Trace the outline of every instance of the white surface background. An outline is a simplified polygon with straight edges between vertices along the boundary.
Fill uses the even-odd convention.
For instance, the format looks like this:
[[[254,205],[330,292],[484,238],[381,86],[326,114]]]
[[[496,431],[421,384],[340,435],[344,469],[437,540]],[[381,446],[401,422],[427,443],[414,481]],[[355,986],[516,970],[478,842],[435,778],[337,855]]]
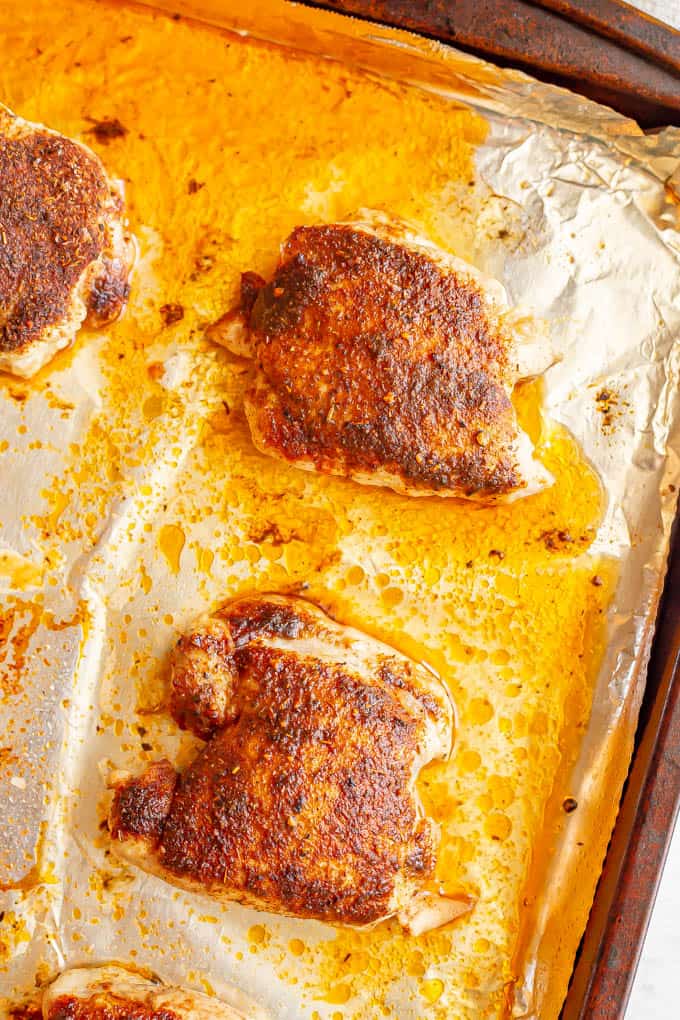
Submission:
[[[634,6],[648,13],[661,20],[680,28],[680,0],[627,0]]]
[[[624,1020],[680,1020],[680,831],[676,830],[662,879],[630,1000]],[[680,0],[633,0],[634,5],[680,29]],[[613,1017],[607,1020],[619,1020]]]

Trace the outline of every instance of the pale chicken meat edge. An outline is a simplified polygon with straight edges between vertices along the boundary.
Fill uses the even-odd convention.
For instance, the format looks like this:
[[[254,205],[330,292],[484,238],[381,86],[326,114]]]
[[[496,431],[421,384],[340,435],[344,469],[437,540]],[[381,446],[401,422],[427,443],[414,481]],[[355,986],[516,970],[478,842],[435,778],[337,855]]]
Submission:
[[[128,1017],[138,1020],[240,1020],[267,1020],[268,1014],[237,989],[230,988],[223,999],[147,977],[116,964],[108,964],[100,966],[72,968],[63,972],[44,991],[42,999],[42,1020],[64,1020],[67,1016],[71,1020],[124,1020]]]

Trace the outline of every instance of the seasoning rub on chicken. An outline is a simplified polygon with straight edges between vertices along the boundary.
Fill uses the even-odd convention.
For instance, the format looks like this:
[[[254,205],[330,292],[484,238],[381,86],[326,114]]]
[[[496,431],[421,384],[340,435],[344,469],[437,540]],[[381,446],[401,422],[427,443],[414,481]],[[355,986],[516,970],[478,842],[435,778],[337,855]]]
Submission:
[[[208,334],[234,353],[255,358],[255,378],[245,397],[245,407],[254,443],[262,451],[306,469],[349,477],[366,484],[387,486],[410,495],[456,496],[487,502],[531,494],[551,482],[550,474],[534,459],[531,441],[519,426],[510,396],[517,381],[542,373],[552,360],[546,343],[535,327],[527,329],[528,320],[509,308],[503,286],[419,236],[404,223],[375,212],[363,211],[360,219],[345,223],[296,228],[283,245],[277,270],[269,283],[252,273],[243,273],[241,306],[214,325]]]
[[[30,378],[60,350],[71,344],[84,321],[99,327],[117,318],[128,298],[128,279],[134,256],[134,246],[124,229],[122,191],[107,175],[98,157],[83,144],[17,117],[0,104],[0,370]]]
[[[65,971],[44,991],[42,1002],[42,1020],[266,1020],[266,1014],[235,989],[231,989],[228,996],[232,1003],[185,988],[168,985],[117,965],[106,965],[94,967],[81,967]]]
[[[203,619],[176,645],[171,668],[171,710],[176,721],[208,742],[191,765],[179,775],[168,761],[159,761],[137,777],[118,772],[109,779],[115,791],[109,823],[116,853],[177,885],[272,912],[317,919],[336,924],[367,925],[395,915],[415,934],[442,924],[470,909],[467,898],[442,898],[432,883],[438,840],[437,827],[424,813],[414,785],[423,765],[450,754],[453,734],[452,703],[437,676],[381,642],[337,623],[305,600],[275,595],[257,595],[229,603],[215,615]]]

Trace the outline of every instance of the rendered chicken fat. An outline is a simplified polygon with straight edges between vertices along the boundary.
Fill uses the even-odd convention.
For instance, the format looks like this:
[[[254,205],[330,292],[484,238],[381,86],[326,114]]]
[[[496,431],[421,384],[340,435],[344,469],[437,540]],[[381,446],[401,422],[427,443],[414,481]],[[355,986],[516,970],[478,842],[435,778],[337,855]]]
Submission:
[[[445,923],[471,908],[468,897],[442,897],[431,885],[439,839],[438,828],[425,816],[414,786],[422,765],[451,754],[454,710],[437,675],[369,636],[336,623],[311,604],[295,598],[268,595],[239,599],[203,621],[179,641],[171,667],[171,710],[178,723],[208,741],[204,749],[180,776],[168,761],[157,762],[139,777],[117,772],[109,780],[115,791],[109,824],[117,853],[167,880],[223,900],[236,900],[261,909],[340,924],[368,925],[396,914],[414,934]]]
[[[250,273],[243,274],[241,307],[214,325],[208,334],[236,354],[256,359],[256,377],[244,400],[254,444],[261,450],[308,470],[348,476],[362,483],[387,486],[410,495],[458,496],[487,503],[531,494],[552,482],[549,473],[535,460],[528,436],[519,428],[511,399],[515,382],[541,373],[552,362],[551,350],[538,328],[509,307],[503,286],[416,234],[409,226],[365,209],[358,219],[344,223],[296,228],[284,243],[278,268],[270,284]]]

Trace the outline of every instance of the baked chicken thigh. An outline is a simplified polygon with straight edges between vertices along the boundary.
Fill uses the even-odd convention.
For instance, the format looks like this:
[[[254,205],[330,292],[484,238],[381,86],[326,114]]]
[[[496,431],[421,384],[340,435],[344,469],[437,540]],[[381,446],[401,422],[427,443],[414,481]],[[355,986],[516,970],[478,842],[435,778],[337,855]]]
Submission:
[[[235,353],[256,359],[255,378],[244,399],[253,441],[259,449],[302,468],[339,475],[413,495],[458,496],[486,502],[530,494],[550,483],[549,473],[534,459],[531,442],[518,424],[511,397],[516,381],[541,373],[552,361],[547,342],[509,307],[503,286],[414,233],[406,224],[366,210],[352,222],[296,228],[283,245],[278,267],[270,283],[252,273],[243,274],[241,306],[210,328],[209,335]]]
[[[423,764],[450,755],[453,726],[451,701],[436,675],[369,636],[336,623],[308,602],[290,597],[263,595],[236,600],[202,621],[176,645],[171,668],[171,710],[177,722],[208,742],[193,763],[179,776],[168,761],[157,762],[137,777],[115,772],[109,780],[115,792],[109,819],[115,852],[145,869],[183,887],[266,910],[339,924],[368,925],[395,914],[415,934],[448,921],[470,908],[466,899],[446,899],[430,886],[438,841],[437,827],[424,814],[414,785]]]
[[[128,296],[128,279],[134,256],[134,246],[123,225],[123,197],[118,185],[109,179],[98,157],[83,144],[15,116],[0,103],[0,370],[30,378],[62,348],[71,344],[86,318],[94,326],[104,325],[118,316]]]
[[[167,985],[159,981],[150,979],[117,965],[75,968],[64,972],[44,991],[42,1002],[42,1020],[266,1020],[265,1013],[252,1004],[239,992],[233,990],[234,1006],[220,999],[181,987]]]

